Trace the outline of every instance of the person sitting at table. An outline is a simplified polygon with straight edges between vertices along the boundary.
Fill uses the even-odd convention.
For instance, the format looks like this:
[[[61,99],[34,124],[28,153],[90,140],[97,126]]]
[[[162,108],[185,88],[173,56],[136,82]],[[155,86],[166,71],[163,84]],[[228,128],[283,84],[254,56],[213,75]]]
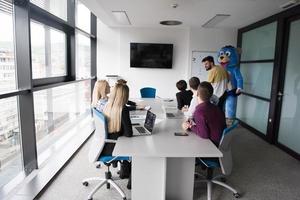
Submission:
[[[197,77],[193,77],[189,79],[189,86],[193,94],[192,101],[191,99],[190,105],[189,107],[185,106],[182,109],[182,110],[187,118],[191,118],[192,117],[196,107],[198,105],[197,96],[197,89],[200,83],[200,79]]]
[[[109,83],[105,80],[97,80],[94,86],[92,98],[92,107],[94,107],[101,112],[102,112],[108,100],[108,95],[110,92],[110,88]]]
[[[218,147],[224,128],[226,128],[226,124],[224,112],[221,111],[217,106],[212,104],[210,100],[213,94],[213,89],[212,85],[208,82],[200,82],[197,92],[198,105],[193,115],[193,120],[187,121],[182,124],[182,128],[185,130],[190,130],[202,138],[208,138]]]
[[[108,139],[118,140],[116,139],[121,136],[132,137],[133,133],[132,126],[129,114],[129,110],[126,104],[128,102],[129,94],[129,87],[125,84],[119,84],[117,83],[114,87],[112,92],[109,97],[108,102],[104,109],[103,113],[107,117],[108,123]],[[123,161],[121,165],[120,178],[129,178],[127,186],[128,189],[131,189],[131,180],[130,176],[131,172],[131,164],[127,161]],[[111,156],[115,145],[114,143],[106,143],[101,153],[101,156],[107,155]]]
[[[193,97],[193,92],[190,90],[186,90],[187,88],[187,84],[185,80],[179,80],[176,84],[177,89],[181,92],[176,93],[177,104],[177,108],[181,111],[184,106],[189,107],[192,99]]]
[[[126,104],[130,111],[135,110],[142,110],[146,107],[144,105],[138,104],[135,102],[128,100],[128,102]],[[119,79],[118,81],[117,79],[117,84],[122,84],[127,85],[127,81],[123,79]]]

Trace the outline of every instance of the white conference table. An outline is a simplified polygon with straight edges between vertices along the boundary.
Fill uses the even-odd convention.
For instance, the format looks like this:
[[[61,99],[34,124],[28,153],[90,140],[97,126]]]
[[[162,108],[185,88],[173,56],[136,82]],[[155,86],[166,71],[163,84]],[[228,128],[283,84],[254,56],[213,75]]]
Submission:
[[[201,138],[192,133],[187,136],[174,136],[174,132],[182,132],[181,125],[184,120],[183,116],[175,119],[166,118],[165,110],[176,112],[176,108],[172,107],[176,102],[167,103],[160,99],[143,99],[145,105],[151,105],[151,111],[157,115],[157,118],[153,134],[150,136],[138,136],[130,138],[122,137],[118,139],[113,152],[113,156],[128,156],[132,157],[132,200],[163,200],[167,199],[178,200],[193,200],[194,179],[195,163],[195,157],[222,157],[222,153],[218,149],[210,140]],[[134,111],[134,114],[143,113],[140,111]],[[139,120],[132,120],[135,122]]]

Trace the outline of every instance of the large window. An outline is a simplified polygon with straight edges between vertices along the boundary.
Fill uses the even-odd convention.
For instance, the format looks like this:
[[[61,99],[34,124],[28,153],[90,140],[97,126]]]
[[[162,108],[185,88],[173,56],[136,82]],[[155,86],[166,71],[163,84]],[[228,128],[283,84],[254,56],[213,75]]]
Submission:
[[[5,92],[8,91],[16,89],[16,74],[15,65],[14,44],[14,39],[13,35],[14,31],[13,24],[13,7],[11,3],[8,3],[4,1],[0,1],[0,20],[1,24],[0,39],[0,94]]]
[[[90,87],[90,81],[85,81],[74,84],[70,84],[63,86],[45,90],[39,91],[34,93],[34,107],[36,134],[37,144],[38,158],[39,164],[42,164],[49,154],[48,152],[56,143],[59,139],[64,137],[74,126],[78,121],[78,119],[81,119],[90,113],[90,104],[91,100]]]
[[[66,36],[64,32],[55,29],[45,25],[32,21],[31,24],[31,33],[32,67],[32,76],[34,79],[50,77],[63,76],[67,75],[66,58]]]
[[[32,2],[34,4],[56,16],[59,17],[64,20],[67,21],[67,0],[30,0],[30,2]]]
[[[0,99],[0,187],[6,184],[18,174],[22,171],[22,159],[20,149],[20,133],[18,117],[17,101],[17,97],[9,97],[11,98]]]
[[[13,97],[0,99],[0,188],[7,183],[12,179],[18,175],[22,170],[22,158],[20,150],[20,133],[18,115],[17,97],[15,96]],[[1,24],[0,39],[0,94],[11,91],[11,90],[15,90],[17,86],[16,81],[15,56],[14,47],[14,36],[13,7],[11,3],[4,1],[0,1],[0,20]]]
[[[78,32],[76,35],[76,78],[79,79],[91,77],[91,53],[90,55],[91,49],[91,42],[90,38]]]
[[[96,76],[96,49],[91,47],[96,47],[96,17],[83,5],[74,0],[42,0],[16,1],[0,0],[0,22],[1,26],[0,33],[0,199],[6,199],[8,193],[35,169],[43,167],[56,158],[59,153],[64,152],[67,160],[76,150],[77,146],[69,146],[65,144],[73,144],[72,141],[77,144],[84,142],[91,132],[91,114],[90,110],[91,94],[91,86],[94,81],[92,77]]]
[[[90,27],[91,19],[91,13],[87,7],[78,0],[77,0],[76,7],[76,26],[82,30],[88,33],[90,33],[91,25]]]

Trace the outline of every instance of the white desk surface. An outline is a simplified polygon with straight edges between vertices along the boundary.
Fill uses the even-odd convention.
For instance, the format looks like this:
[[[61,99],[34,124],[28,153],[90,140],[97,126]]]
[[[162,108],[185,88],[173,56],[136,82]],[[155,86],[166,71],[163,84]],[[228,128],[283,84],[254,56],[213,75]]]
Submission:
[[[113,156],[130,156],[153,157],[222,157],[222,153],[216,147],[209,139],[203,139],[197,136],[193,133],[190,133],[189,136],[174,136],[174,132],[182,132],[181,124],[185,119],[170,119],[166,118],[165,111],[167,108],[166,103],[159,99],[143,99],[145,105],[151,105],[151,111],[157,115],[157,118],[153,134],[150,136],[137,136],[129,138],[125,137],[119,137],[113,152]],[[169,101],[167,104],[171,104]]]

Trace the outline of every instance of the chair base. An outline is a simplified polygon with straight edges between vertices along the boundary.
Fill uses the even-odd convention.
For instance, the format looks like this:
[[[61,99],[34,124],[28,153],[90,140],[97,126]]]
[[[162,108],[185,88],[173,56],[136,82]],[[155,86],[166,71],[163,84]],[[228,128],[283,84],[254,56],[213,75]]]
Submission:
[[[112,186],[113,186],[121,196],[123,200],[126,200],[126,197],[124,192],[114,180],[113,180],[110,172],[106,172],[105,174],[105,178],[97,177],[93,177],[84,179],[82,182],[83,185],[87,187],[88,186],[90,181],[100,181],[89,194],[87,198],[88,200],[92,200],[93,199],[93,195],[104,185],[107,185],[107,189],[109,189],[111,185]]]
[[[239,198],[241,196],[239,192],[235,189],[227,184],[221,181],[215,180],[218,179],[222,179],[220,180],[224,179],[224,176],[222,175],[218,175],[220,176],[217,176],[211,179],[197,180],[197,182],[206,182],[207,184],[207,200],[211,200],[212,198],[212,187],[213,183],[223,187],[233,192],[233,196],[236,198]]]

